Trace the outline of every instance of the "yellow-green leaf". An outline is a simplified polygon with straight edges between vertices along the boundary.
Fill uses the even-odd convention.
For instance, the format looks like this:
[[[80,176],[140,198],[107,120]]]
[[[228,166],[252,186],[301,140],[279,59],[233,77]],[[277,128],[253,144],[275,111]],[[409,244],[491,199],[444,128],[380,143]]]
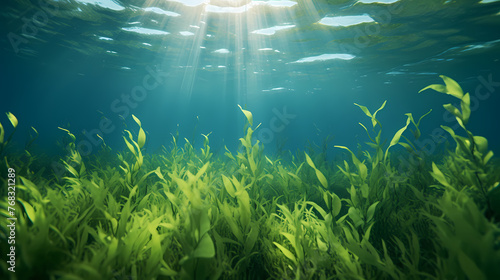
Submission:
[[[18,122],[17,118],[10,112],[5,113],[7,114],[7,116],[12,124],[14,128],[16,128],[18,124]]]
[[[364,224],[364,222],[360,213],[358,209],[353,207],[350,207],[348,211],[349,216],[354,223],[354,226],[357,227],[358,227]]]
[[[296,243],[296,239],[294,235],[287,232],[280,232],[280,234],[284,236],[286,238],[287,238],[290,243],[295,250],[298,250],[295,248],[297,244]]]
[[[207,234],[204,234],[193,253],[193,257],[198,258],[211,258],[215,256],[215,250],[213,242],[210,237],[207,232]]]
[[[485,164],[486,165],[488,161],[492,158],[494,154],[493,151],[489,151],[484,157],[483,160],[483,164]]]
[[[206,171],[209,165],[209,162],[208,162],[204,164],[199,170],[196,175],[196,178],[199,179]]]
[[[446,131],[447,131],[454,139],[456,135],[454,131],[449,127],[441,125],[441,128]]]
[[[463,117],[459,110],[454,106],[451,104],[446,104],[442,106],[444,107],[444,108],[451,113],[456,117],[462,119],[463,119]]]
[[[27,179],[21,176],[20,177],[22,182],[25,188],[26,187],[29,191],[30,195],[34,197],[37,201],[42,201],[43,199],[41,194],[38,189],[38,188],[34,183]],[[22,188],[22,185],[19,185],[18,188]]]
[[[432,166],[433,171],[431,174],[438,182],[447,187],[451,187],[443,173],[442,173],[434,162],[433,161]]]
[[[150,225],[149,227],[148,225],[148,229],[151,235],[150,245],[151,251],[150,255],[147,260],[146,266],[146,270],[148,273],[152,273],[160,263],[162,259],[163,255],[163,253],[161,243],[161,238],[156,229],[157,225],[155,224]]]
[[[248,161],[250,168],[252,172],[253,175],[254,173],[254,176],[257,169],[257,166],[254,159],[252,154],[249,154],[248,157]]]
[[[238,196],[238,200],[240,216],[241,225],[245,228],[249,225],[251,216],[250,203],[250,199],[247,191],[243,190],[242,190]]]
[[[377,113],[385,107],[387,100],[385,100],[383,104],[382,104],[380,108],[375,111],[372,117],[372,123],[374,129],[377,122],[380,126],[381,126],[379,122],[376,118]]]
[[[286,173],[295,179],[299,181],[301,181],[301,179],[296,175],[290,172]]]
[[[111,241],[111,243],[107,244],[108,251],[107,252],[107,258],[110,260],[114,259],[116,255],[118,248],[118,239],[113,237]]]
[[[266,160],[272,165],[273,165],[273,162],[266,156],[265,155]]]
[[[328,183],[326,178],[318,169],[314,170],[316,171],[316,175],[318,179],[324,188],[327,189],[328,187]]]
[[[413,148],[408,144],[403,142],[399,142],[401,143],[397,143],[400,145],[404,147],[405,147],[406,150],[411,153],[412,151],[413,153]]]
[[[239,138],[239,139],[243,146],[247,148],[251,148],[251,144],[247,142],[244,138]]]
[[[79,174],[78,173],[71,165],[66,163],[66,168],[70,173],[76,177],[79,177]]]
[[[405,114],[409,116],[410,116],[412,123],[415,125],[416,129],[413,133],[414,133],[415,138],[418,139],[421,135],[421,131],[420,133],[419,127],[421,120],[426,116],[432,112],[432,110],[431,108],[428,112],[420,117],[417,123],[416,124],[411,113]]]
[[[131,146],[133,145],[129,143],[125,137],[123,137],[126,144],[129,150],[136,156],[137,156],[137,154],[133,146]]]
[[[379,203],[379,201],[378,201],[374,203],[368,208],[367,213],[367,222],[370,222],[372,219],[375,213],[376,207]]]
[[[116,231],[118,227],[118,223],[117,219],[111,216],[108,212],[104,211],[104,214],[107,220],[110,221],[111,225],[112,232],[115,233],[116,233]]]
[[[444,80],[446,87],[446,93],[456,97],[460,99],[462,99],[463,95],[463,93],[462,89],[458,83],[452,79],[446,76],[442,75],[439,76]]]
[[[141,128],[140,128],[138,136],[138,140],[137,142],[140,149],[145,145],[146,140],[146,136],[144,130]]]
[[[356,103],[353,104],[357,106],[369,117],[372,118],[372,114],[369,111],[366,106],[363,106]]]
[[[363,198],[368,198],[370,189],[369,188],[368,184],[367,183],[363,183],[360,187],[361,193]]]
[[[428,89],[432,89],[439,92],[444,93],[446,93],[446,86],[439,84],[434,84],[430,85],[422,89],[417,93],[420,93]]]
[[[133,138],[132,133],[128,130],[124,130],[124,131],[128,136],[130,141],[134,143],[136,142],[133,140]]]
[[[240,229],[241,228],[237,225],[237,221],[234,219],[233,215],[234,211],[233,208],[228,205],[229,204],[224,203],[221,208],[222,213],[230,228],[232,232],[240,243],[244,242],[243,238],[243,234]]]
[[[351,154],[353,163],[355,164],[358,169],[359,169],[359,165],[362,164],[352,151],[348,148],[344,146],[335,145],[335,146],[333,147],[338,148],[344,149],[350,152]],[[347,162],[346,165],[347,167]]]
[[[314,169],[316,170],[316,168],[313,162],[310,157],[309,157],[307,153],[305,153],[307,163]]]
[[[432,110],[431,108],[428,112],[420,117],[416,125],[417,129],[418,128],[422,119],[433,111]]]
[[[367,178],[368,172],[366,165],[362,162],[358,162],[356,165],[359,173],[359,175],[363,181]]]
[[[242,108],[239,104],[238,106],[242,112],[243,112],[247,119],[251,127],[252,125],[253,127],[253,116],[251,112],[247,110],[242,109]]]
[[[385,161],[388,155],[389,148],[390,148],[398,143],[401,137],[401,136],[407,128],[410,122],[410,117],[408,117],[406,123],[406,125],[397,132],[394,136],[390,143],[389,147],[388,147],[384,156],[384,159]]]
[[[294,255],[289,250],[278,243],[277,242],[273,242],[273,244],[274,244],[280,249],[283,254],[295,264],[297,263],[297,261]]]
[[[426,87],[419,91],[419,93],[427,89],[432,89],[436,91],[454,96],[460,99],[464,98],[463,97],[463,92],[460,86],[457,82],[450,78],[446,76],[442,75],[438,76],[441,77],[445,83],[445,85],[437,84],[433,84]]]
[[[470,97],[469,93],[466,93],[463,97],[461,103],[461,107],[462,111],[463,121],[464,125],[467,124],[470,117],[471,112],[470,107]]]
[[[370,135],[366,127],[367,126],[365,126],[361,123],[359,122],[358,124],[363,127],[369,137],[370,137]]]
[[[200,235],[205,235],[210,229],[210,219],[207,211],[203,211],[201,214],[200,219]]]
[[[335,194],[333,193],[331,194],[332,198],[332,215],[335,217],[340,213],[341,209],[341,201],[339,197]]]
[[[233,160],[236,160],[230,151],[227,147],[228,146],[225,146],[225,150],[228,151],[223,154],[225,155]],[[242,139],[241,137],[240,139]]]
[[[406,129],[410,122],[410,119],[408,118],[405,126],[399,130],[398,131],[393,138],[390,143],[390,146],[392,146],[396,145],[399,141],[400,138],[402,134]]]
[[[22,204],[28,217],[32,223],[34,223],[36,222],[36,218],[35,211],[32,205],[25,201],[20,198],[16,199]]]
[[[318,235],[316,238],[316,239],[318,247],[319,250],[323,252],[327,252],[328,250],[328,248],[327,244],[320,239]]]
[[[154,171],[158,177],[162,180],[164,180],[164,178],[162,174],[161,173],[160,167],[159,167]]]
[[[5,132],[3,127],[1,123],[0,124],[0,144],[2,144],[4,140],[4,134]]]
[[[327,215],[329,215],[324,209],[315,203],[311,201],[307,202],[307,203],[313,206],[320,214],[323,218],[324,219],[326,219]],[[324,196],[328,196],[328,195],[327,191],[325,191],[323,192]]]
[[[135,122],[141,127],[141,122],[140,121],[136,116],[132,114],[132,116]]]
[[[258,224],[253,224],[251,227],[250,231],[247,236],[244,246],[244,249],[247,254],[251,252],[257,240],[259,232],[259,229]]]
[[[57,128],[61,130],[62,130],[68,133],[68,134],[72,139],[74,142],[76,139],[76,138],[69,130],[59,127]]]
[[[478,151],[483,154],[486,154],[488,150],[488,142],[486,138],[481,136],[474,136],[473,138],[476,145]]]
[[[222,177],[225,188],[229,195],[234,198],[235,196],[235,190],[232,183],[231,182],[225,175],[221,175]]]

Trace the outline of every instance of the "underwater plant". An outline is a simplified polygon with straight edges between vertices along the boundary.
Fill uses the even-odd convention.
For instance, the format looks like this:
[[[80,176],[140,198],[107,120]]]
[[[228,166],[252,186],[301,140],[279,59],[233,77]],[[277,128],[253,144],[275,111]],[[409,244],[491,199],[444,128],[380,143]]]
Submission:
[[[17,154],[10,149],[13,131],[5,142],[5,129],[0,125],[0,144],[2,155],[2,169],[17,169],[16,198],[2,197],[0,203],[1,279],[500,279],[500,225],[497,206],[500,168],[485,138],[473,134],[466,126],[471,114],[469,97],[452,78],[441,76],[445,84],[425,87],[459,98],[461,109],[447,103],[444,108],[453,114],[466,136],[461,136],[449,127],[443,126],[457,146],[454,150],[427,159],[412,141],[421,137],[420,124],[431,110],[416,121],[411,113],[406,114],[405,123],[386,141],[382,139],[382,125],[377,117],[386,106],[386,101],[373,113],[365,106],[355,104],[370,119],[371,125],[360,124],[368,135],[367,149],[359,142],[357,154],[348,146],[335,145],[336,150],[346,154],[348,160],[329,159],[326,155],[331,138],[326,139],[318,154],[312,146],[306,151],[280,153],[278,157],[265,153],[264,146],[253,136],[259,125],[254,126],[252,112],[238,106],[246,121],[238,150],[211,151],[209,133],[199,135],[203,141],[199,150],[194,144],[196,139],[182,139],[178,132],[172,135],[171,145],[158,153],[148,153],[146,132],[139,118],[132,116],[135,129],[124,130],[124,151],[114,151],[103,142],[101,150],[94,155],[82,156],[75,145],[76,136],[63,127],[65,156],[59,159],[64,176],[38,169],[44,159],[31,152]],[[11,231],[8,219],[16,215],[16,273],[11,272],[5,258]],[[419,166],[399,167],[406,156],[416,159]],[[18,119],[7,113],[15,132]],[[25,145],[27,150],[36,139],[36,135]],[[2,184],[6,190],[9,182],[1,177]]]
[[[488,150],[488,142],[485,137],[473,135],[466,127],[471,114],[469,93],[464,94],[461,86],[451,78],[441,75],[445,85],[436,84],[430,85],[421,90],[420,92],[430,89],[456,97],[460,100],[461,111],[451,104],[446,104],[442,106],[454,116],[457,122],[467,135],[467,137],[459,136],[449,127],[445,126],[441,126],[453,139],[456,143],[456,151],[448,156],[446,167],[456,180],[452,185],[460,190],[461,188],[474,189],[473,195],[478,196],[482,203],[486,203],[490,212],[492,209],[489,196],[493,188],[499,184],[498,179],[491,175],[492,166],[488,164],[493,155],[493,151]],[[433,175],[437,180],[439,175],[434,171]],[[432,170],[436,170],[434,164]],[[447,185],[442,182],[445,187]]]
[[[9,135],[9,136],[6,140],[5,137],[5,130],[2,124],[0,122],[0,156],[1,156],[4,150],[11,140],[16,130],[18,125],[18,121],[17,119],[12,113],[8,112],[6,114],[14,129]]]

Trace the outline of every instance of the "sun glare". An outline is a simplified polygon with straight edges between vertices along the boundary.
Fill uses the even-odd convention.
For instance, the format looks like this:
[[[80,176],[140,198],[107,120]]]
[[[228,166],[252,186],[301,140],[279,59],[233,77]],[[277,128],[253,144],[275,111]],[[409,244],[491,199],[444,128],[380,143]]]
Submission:
[[[274,67],[271,63],[277,57],[290,51],[286,40],[294,39],[297,27],[293,20],[299,7],[298,2],[286,0],[261,1],[243,0],[175,0],[161,1],[154,0],[146,2],[142,8],[144,12],[143,22],[149,22],[163,15],[163,21],[158,23],[155,32],[152,28],[140,26],[127,26],[122,29],[129,32],[142,32],[146,34],[164,36],[162,49],[170,50],[173,38],[182,45],[182,50],[176,58],[176,63],[162,66],[164,70],[180,74],[182,78],[180,85],[182,93],[189,99],[195,87],[207,80],[214,81],[205,77],[215,77],[223,81],[221,90],[226,93],[228,89],[223,87],[230,87],[231,93],[238,96],[235,101],[244,103],[247,93],[259,91],[258,86],[262,84],[262,79],[269,79],[268,71]],[[314,18],[311,22],[317,22],[321,19],[317,14],[313,2],[303,1],[300,8]],[[284,61],[275,67],[291,67],[288,62],[293,61]]]

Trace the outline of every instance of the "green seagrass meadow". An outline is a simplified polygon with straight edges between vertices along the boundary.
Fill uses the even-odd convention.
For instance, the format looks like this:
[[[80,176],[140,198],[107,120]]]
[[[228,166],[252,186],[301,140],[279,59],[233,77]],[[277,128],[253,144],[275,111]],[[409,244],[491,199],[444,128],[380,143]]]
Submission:
[[[10,152],[11,140],[19,122],[12,113],[6,114],[12,125],[0,125],[1,184],[0,221],[1,279],[335,279],[500,279],[500,166],[484,137],[474,135],[466,126],[471,114],[469,97],[452,78],[440,76],[445,83],[431,85],[421,90],[444,93],[460,100],[460,109],[448,103],[443,107],[456,117],[459,129],[442,126],[450,142],[446,153],[426,155],[414,142],[421,134],[419,127],[426,114],[415,118],[410,112],[402,117],[406,124],[385,141],[381,136],[383,127],[377,118],[386,102],[377,110],[356,104],[368,118],[359,128],[366,131],[368,140],[357,152],[340,145],[334,147],[349,160],[327,160],[326,152],[331,139],[325,139],[324,145],[293,153],[288,151],[266,156],[263,145],[251,136],[260,126],[254,124],[252,112],[239,107],[247,120],[238,151],[225,150],[224,155],[211,152],[209,135],[203,135],[203,149],[194,148],[189,140],[174,134],[170,146],[155,154],[145,154],[146,133],[140,120],[133,115],[136,126],[124,132],[125,151],[113,151],[104,141],[98,153],[83,158],[76,147],[77,138],[65,128],[63,142],[69,153],[58,161],[66,170],[61,179],[47,166],[43,166],[43,157],[29,151],[38,134],[36,129],[23,154]],[[15,208],[15,272],[8,271],[9,233],[9,207]],[[16,170],[15,207],[8,203],[8,168]]]

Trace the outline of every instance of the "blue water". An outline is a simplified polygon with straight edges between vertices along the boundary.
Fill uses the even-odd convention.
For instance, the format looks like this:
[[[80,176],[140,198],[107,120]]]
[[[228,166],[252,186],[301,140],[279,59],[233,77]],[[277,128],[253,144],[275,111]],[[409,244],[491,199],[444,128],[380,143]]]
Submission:
[[[353,148],[369,140],[359,122],[370,126],[370,121],[354,103],[365,105],[373,112],[387,99],[387,106],[377,115],[383,126],[383,137],[390,139],[406,122],[405,113],[411,113],[417,118],[432,109],[432,113],[422,120],[420,146],[432,144],[431,133],[441,133],[440,125],[453,126],[457,123],[446,115],[442,105],[448,103],[459,104],[458,99],[431,90],[418,94],[419,90],[430,84],[441,83],[440,74],[454,78],[473,98],[473,112],[468,128],[476,135],[486,136],[497,155],[500,151],[499,115],[500,93],[500,1],[333,1],[187,1],[103,1],[26,0],[2,2],[0,12],[1,49],[0,78],[1,91],[0,112],[12,112],[20,121],[14,139],[18,144],[26,141],[32,126],[40,133],[34,145],[47,153],[65,154],[56,144],[66,133],[57,127],[68,129],[80,139],[87,139],[92,145],[92,152],[99,151],[98,134],[115,150],[124,148],[122,136],[124,129],[138,130],[131,114],[138,117],[148,134],[147,151],[154,152],[171,141],[171,135],[176,133],[201,146],[204,134],[210,134],[211,145],[216,152],[225,148],[236,149],[243,134],[244,117],[237,105],[252,111],[255,124],[262,123],[255,134],[269,153],[278,152],[280,144],[286,150],[304,149],[310,142],[319,146],[328,135],[334,136],[332,143]],[[6,128],[8,119],[3,115],[0,120]]]

